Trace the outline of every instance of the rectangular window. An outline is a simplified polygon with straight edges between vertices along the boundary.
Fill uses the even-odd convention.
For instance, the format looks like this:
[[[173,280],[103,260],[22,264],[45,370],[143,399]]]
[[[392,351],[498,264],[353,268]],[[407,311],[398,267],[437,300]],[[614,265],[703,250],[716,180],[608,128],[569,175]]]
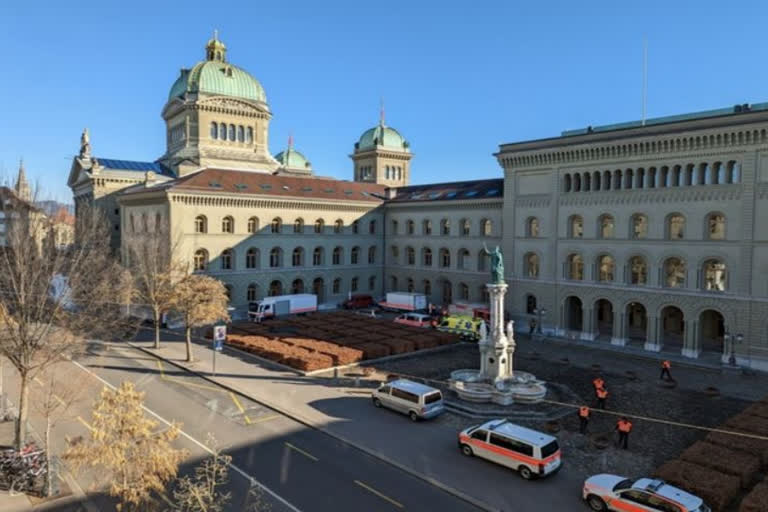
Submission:
[[[480,440],[484,442],[487,440],[487,436],[488,432],[484,430],[476,430],[471,434],[471,438],[473,439]]]
[[[546,458],[555,453],[559,450],[559,445],[556,440],[549,443],[541,448],[541,454],[542,458]]]
[[[435,392],[425,396],[425,401],[424,399],[425,404],[430,404],[441,401],[442,400],[442,396],[440,392]]]
[[[414,403],[418,403],[418,395],[396,388],[392,388],[392,396]]]
[[[531,445],[505,437],[498,434],[492,433],[490,437],[490,443],[496,446],[528,456],[533,456],[533,448]]]

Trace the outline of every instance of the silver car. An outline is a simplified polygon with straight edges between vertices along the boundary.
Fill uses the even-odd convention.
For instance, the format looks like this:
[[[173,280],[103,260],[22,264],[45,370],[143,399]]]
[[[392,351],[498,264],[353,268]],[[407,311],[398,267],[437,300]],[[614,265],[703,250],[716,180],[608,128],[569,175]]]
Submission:
[[[444,406],[442,394],[438,389],[422,384],[404,379],[399,379],[382,385],[372,393],[373,404],[377,407],[386,407],[402,413],[408,415],[412,421],[432,418],[444,412]]]

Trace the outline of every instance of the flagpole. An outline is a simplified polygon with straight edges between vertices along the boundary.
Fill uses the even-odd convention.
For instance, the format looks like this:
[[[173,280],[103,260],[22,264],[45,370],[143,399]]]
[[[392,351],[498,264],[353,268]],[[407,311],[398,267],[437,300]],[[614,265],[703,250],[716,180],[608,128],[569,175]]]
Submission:
[[[642,124],[644,127],[646,123],[647,105],[647,40],[645,36],[643,38],[643,61],[642,94]]]

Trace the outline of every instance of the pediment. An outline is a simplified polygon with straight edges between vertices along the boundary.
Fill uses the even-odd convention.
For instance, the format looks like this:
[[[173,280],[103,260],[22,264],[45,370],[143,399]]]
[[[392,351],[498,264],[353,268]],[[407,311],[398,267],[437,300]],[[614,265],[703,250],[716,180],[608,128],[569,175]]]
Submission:
[[[74,188],[78,185],[91,180],[90,174],[87,170],[83,168],[79,158],[75,157],[72,164],[70,172],[68,177],[67,184],[70,188]]]

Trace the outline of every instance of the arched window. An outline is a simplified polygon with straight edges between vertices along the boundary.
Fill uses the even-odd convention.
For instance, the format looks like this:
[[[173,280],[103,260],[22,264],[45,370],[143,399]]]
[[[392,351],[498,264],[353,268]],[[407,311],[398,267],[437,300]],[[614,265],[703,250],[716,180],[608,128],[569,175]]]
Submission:
[[[292,283],[291,290],[292,294],[300,294],[304,293],[304,284],[303,280],[299,279],[295,279]]]
[[[250,217],[248,221],[247,227],[248,233],[254,234],[258,232],[259,228],[259,219],[256,217]]]
[[[605,214],[599,217],[599,237],[605,239],[609,239],[614,237],[614,230],[615,224],[614,219],[611,215]]]
[[[314,232],[317,234],[322,234],[324,231],[324,220],[322,219],[317,219],[314,224]]]
[[[356,246],[352,248],[351,253],[351,264],[355,265],[360,263],[359,262],[360,248]]]
[[[684,239],[685,225],[685,217],[680,214],[675,213],[668,216],[666,224],[667,239],[674,240]]]
[[[422,265],[425,266],[432,266],[432,253],[431,248],[426,247],[422,251]]]
[[[471,225],[470,221],[467,219],[462,219],[460,222],[460,232],[462,236],[468,236],[470,235]]]
[[[193,265],[195,271],[204,271],[207,269],[208,261],[208,252],[204,249],[198,249],[194,254],[194,258]]]
[[[231,141],[235,141],[236,139],[235,130],[235,126],[234,124],[230,124],[229,127],[228,135],[228,139]]]
[[[539,278],[539,269],[540,265],[539,258],[538,254],[531,252],[525,254],[524,259],[524,275],[530,278]]]
[[[246,143],[248,144],[252,144],[253,142],[253,128],[251,127],[247,127],[246,132]]]
[[[391,224],[392,234],[394,235],[398,234],[398,227],[399,229],[398,221],[393,219],[391,222]]]
[[[251,269],[259,268],[259,262],[260,258],[259,249],[251,247],[247,250],[246,255],[246,268]]]
[[[526,236],[531,238],[535,238],[539,237],[540,229],[539,222],[538,218],[534,217],[529,217],[526,222]]]
[[[270,252],[270,268],[278,268],[282,266],[282,250],[278,247],[273,247]]]
[[[451,262],[450,251],[444,248],[439,250],[439,261],[440,267],[444,268],[448,268],[451,266]]]
[[[234,220],[231,216],[227,216],[222,219],[222,232],[225,233],[234,233]]]
[[[428,279],[423,281],[423,286],[424,294],[428,296],[432,293],[431,283]]]
[[[342,264],[343,260],[343,249],[340,247],[335,247],[332,254],[332,264],[334,265],[338,265]]]
[[[241,143],[245,141],[244,128],[241,124],[237,128],[237,138],[238,142],[242,142]]]
[[[337,219],[334,224],[334,233],[339,234],[343,233],[344,224],[342,219]]]
[[[293,232],[296,234],[303,234],[304,228],[304,222],[302,218],[297,218],[294,222],[293,228]]]
[[[371,264],[375,264],[376,258],[376,246],[370,246],[368,252],[368,263]]]
[[[358,234],[359,232],[359,222],[360,221],[356,220],[352,222],[352,233],[354,234]]]
[[[614,280],[615,270],[615,263],[613,257],[609,255],[603,255],[598,258],[598,280],[602,282],[610,282]]]
[[[414,248],[410,247],[406,247],[406,261],[408,265],[415,265],[415,252]]]
[[[568,279],[577,280],[584,280],[584,265],[582,257],[580,254],[570,254],[567,259],[566,271]]]
[[[526,313],[530,315],[536,314],[537,310],[537,300],[535,296],[529,294],[526,297]]]
[[[207,233],[207,219],[204,215],[200,215],[195,218],[195,233]]]
[[[631,220],[631,235],[633,239],[643,239],[647,238],[648,230],[648,219],[646,215],[637,213],[632,215]]]
[[[408,278],[406,282],[407,286],[407,291],[408,293],[412,293],[415,291],[415,287],[414,282],[412,278]]]
[[[423,235],[431,235],[432,233],[432,221],[429,219],[425,219],[423,222]]]
[[[270,283],[269,290],[269,296],[278,296],[283,294],[283,289],[282,284],[279,280],[275,280]]]
[[[247,290],[247,301],[252,302],[257,300],[257,285],[254,283],[252,283],[248,285]]]
[[[388,166],[385,166],[385,177],[386,179],[390,179],[390,166],[386,165]]]
[[[462,270],[468,270],[470,265],[470,261],[469,260],[470,254],[468,250],[463,248],[458,250],[458,258],[457,260],[458,268]]]
[[[392,246],[391,247],[391,252],[392,262],[396,264],[398,263],[399,257],[399,247],[394,245]]]
[[[676,257],[666,258],[664,265],[664,286],[672,288],[680,288],[685,286],[686,278],[686,266],[684,260]]]
[[[490,255],[485,249],[481,249],[478,254],[478,266],[477,270],[481,272],[485,272],[489,269]]]
[[[647,273],[648,271],[646,262],[644,258],[640,256],[635,256],[629,259],[630,275],[630,284],[643,285],[647,284]]]
[[[564,192],[571,192],[572,190],[572,182],[570,174],[565,174],[563,178],[563,184]]]
[[[234,254],[232,249],[225,249],[221,255],[221,270],[232,270],[234,267],[233,263],[234,259]]]
[[[282,222],[280,218],[279,217],[275,217],[272,221],[270,226],[271,228],[271,233],[278,234],[276,233],[281,233],[282,227]]]
[[[219,125],[218,138],[222,140],[227,140],[227,127],[225,123],[220,123]]]
[[[319,266],[323,264],[324,250],[322,247],[316,247],[313,252],[313,266]]]
[[[369,234],[376,234],[376,220],[374,219],[369,222]]]
[[[442,236],[450,236],[450,220],[446,219],[442,219],[440,225],[440,231]]]
[[[481,228],[481,234],[484,236],[491,236],[492,234],[492,222],[488,219],[483,219],[480,224]]]
[[[723,261],[716,259],[711,259],[704,262],[702,270],[703,274],[703,289],[709,291],[725,291],[727,287],[727,271],[725,263]]]
[[[459,286],[459,294],[460,300],[468,301],[470,297],[469,289],[468,285],[464,283],[460,283]]]
[[[710,213],[707,217],[707,238],[711,240],[721,240],[725,239],[725,229],[726,227],[725,216],[719,213]]]
[[[376,286],[376,276],[370,276],[368,280],[368,285],[369,291],[374,291]]]
[[[302,247],[297,247],[293,249],[292,258],[292,266],[296,267],[304,265],[304,251]]]
[[[337,278],[333,280],[332,285],[332,293],[335,294],[339,294],[341,291],[341,278]]]
[[[406,221],[406,233],[409,235],[413,235],[415,231],[415,226],[414,221],[410,219]]]
[[[570,238],[583,238],[583,218],[578,215],[573,215],[569,217],[569,232],[568,234]]]
[[[214,140],[218,138],[218,127],[216,122],[211,122],[210,127],[210,138]]]
[[[350,291],[354,292],[358,291],[358,284],[359,280],[358,277],[354,277],[351,279],[350,286]]]

